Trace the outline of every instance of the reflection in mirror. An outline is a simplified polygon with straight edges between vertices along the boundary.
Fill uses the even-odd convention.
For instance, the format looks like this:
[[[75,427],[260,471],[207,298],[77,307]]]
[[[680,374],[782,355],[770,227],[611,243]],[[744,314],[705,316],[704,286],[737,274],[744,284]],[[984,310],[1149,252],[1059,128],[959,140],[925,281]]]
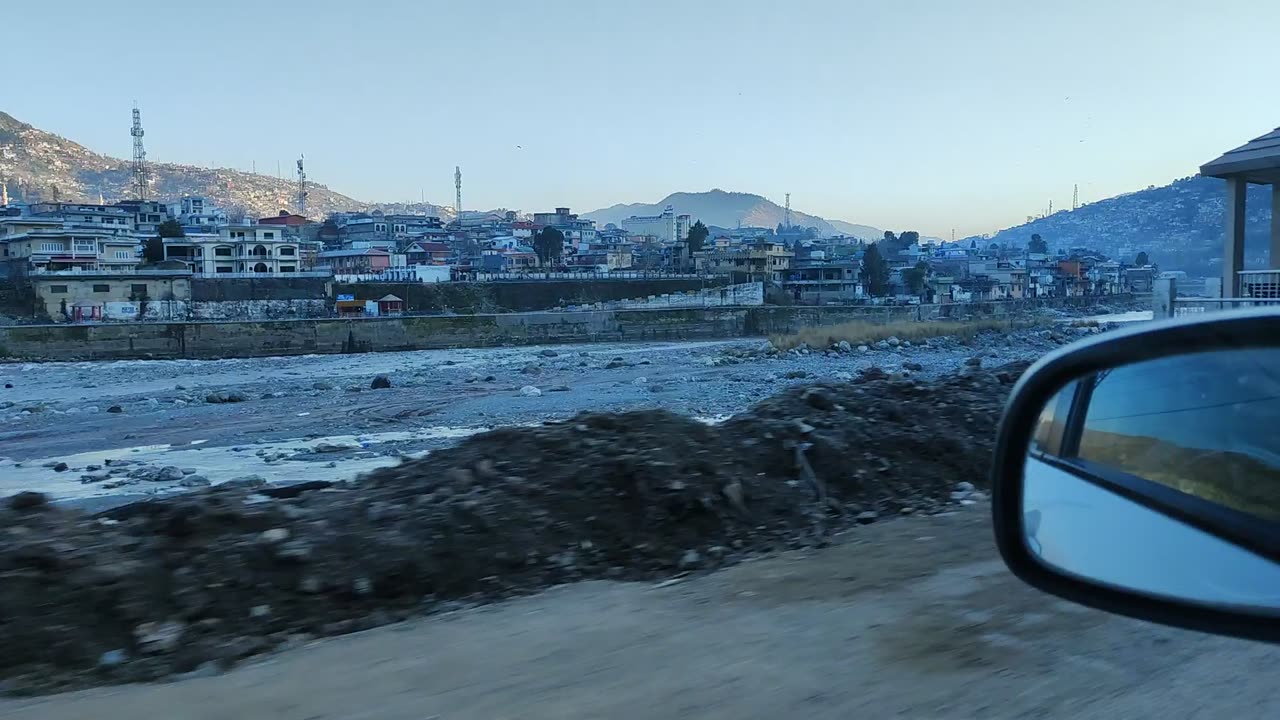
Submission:
[[[1125,589],[1190,601],[1280,610],[1280,565],[1241,546],[1274,547],[1280,533],[1280,348],[1184,354],[1115,368],[1080,379],[1064,388],[1044,407],[1037,421],[1024,473],[1024,531],[1029,549],[1046,563],[1074,575]]]

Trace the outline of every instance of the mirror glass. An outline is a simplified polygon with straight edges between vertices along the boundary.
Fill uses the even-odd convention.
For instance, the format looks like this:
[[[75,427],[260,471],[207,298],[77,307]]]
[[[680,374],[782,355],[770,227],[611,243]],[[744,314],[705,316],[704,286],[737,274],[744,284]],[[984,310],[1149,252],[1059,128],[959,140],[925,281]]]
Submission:
[[[1024,533],[1028,549],[1046,565],[1079,578],[1147,594],[1214,605],[1280,610],[1280,530],[1280,349],[1246,349],[1185,354],[1117,367],[1075,380],[1056,395],[1039,414],[1024,473],[1023,506]]]

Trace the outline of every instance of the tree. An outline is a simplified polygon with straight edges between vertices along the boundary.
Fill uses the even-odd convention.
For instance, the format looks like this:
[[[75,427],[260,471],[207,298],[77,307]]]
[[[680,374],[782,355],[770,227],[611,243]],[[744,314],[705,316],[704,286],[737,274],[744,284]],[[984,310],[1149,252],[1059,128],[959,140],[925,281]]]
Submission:
[[[709,230],[701,220],[697,220],[690,228],[687,237],[688,249],[690,254],[700,251],[702,249],[709,234]]]
[[[898,237],[899,241],[904,247],[919,243],[919,233],[916,231],[903,231]]]
[[[166,220],[158,226],[158,234],[160,238],[181,238],[185,237],[185,232],[182,225],[178,220],[170,218]]]
[[[1028,253],[1047,254],[1048,252],[1048,248],[1047,244],[1038,233],[1032,235],[1027,247]]]
[[[859,279],[867,293],[874,297],[882,297],[888,293],[890,270],[881,254],[877,244],[873,243],[866,248],[859,273]]]
[[[168,238],[182,238],[186,236],[181,224],[176,219],[168,219],[159,225],[156,237],[149,238],[145,243],[143,255],[146,262],[162,262],[165,258],[163,239]]]
[[[563,254],[564,236],[562,232],[553,227],[544,227],[533,239],[534,250],[541,264],[546,265],[561,258]]]
[[[1146,251],[1140,251],[1137,255],[1135,262],[1135,265],[1139,267],[1143,267],[1150,264],[1148,254]]]
[[[927,261],[921,260],[912,268],[904,270],[902,275],[910,293],[915,296],[919,296],[923,294],[929,269]]]

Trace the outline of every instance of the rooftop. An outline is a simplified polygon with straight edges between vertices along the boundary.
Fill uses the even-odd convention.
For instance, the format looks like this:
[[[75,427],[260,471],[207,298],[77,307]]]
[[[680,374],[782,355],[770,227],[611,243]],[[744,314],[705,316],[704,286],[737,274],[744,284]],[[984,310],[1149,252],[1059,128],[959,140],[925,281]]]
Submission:
[[[1280,182],[1280,127],[1228,152],[1217,158],[1200,167],[1201,174],[1208,177],[1225,178],[1242,178],[1249,182],[1259,184],[1271,184]]]

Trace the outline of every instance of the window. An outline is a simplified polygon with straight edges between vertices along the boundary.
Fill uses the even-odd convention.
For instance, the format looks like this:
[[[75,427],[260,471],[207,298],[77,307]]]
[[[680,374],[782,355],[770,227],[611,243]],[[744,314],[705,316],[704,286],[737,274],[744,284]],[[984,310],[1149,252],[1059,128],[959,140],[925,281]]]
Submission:
[[[396,224],[392,226],[394,232],[406,232],[407,227],[406,224]]]
[[[233,268],[229,266],[219,266],[215,268],[215,273],[229,273],[233,272]]]
[[[280,267],[280,272],[295,272],[297,266],[287,265]]]
[[[68,291],[68,285],[52,285],[48,287],[51,294],[66,294]]]
[[[131,295],[135,297],[145,297],[148,293],[148,286],[144,283],[139,284],[131,284]]]
[[[115,258],[118,259],[125,260],[133,258],[134,256],[132,252],[121,250],[117,250],[115,253]]]
[[[106,293],[110,292],[110,284],[93,284],[93,292],[98,293]]]
[[[215,256],[220,257],[232,257],[232,248],[228,247],[216,247],[215,250]]]
[[[296,255],[295,248],[287,246],[280,248],[279,252],[280,256],[286,256],[291,257]]]
[[[376,233],[385,233],[387,230],[387,225],[384,223],[378,223],[374,225],[374,229]]]
[[[46,253],[62,252],[65,247],[63,243],[47,242],[42,242],[40,245],[40,251]]]
[[[263,240],[271,240],[275,238],[275,234],[274,231],[267,231],[263,233]]]

